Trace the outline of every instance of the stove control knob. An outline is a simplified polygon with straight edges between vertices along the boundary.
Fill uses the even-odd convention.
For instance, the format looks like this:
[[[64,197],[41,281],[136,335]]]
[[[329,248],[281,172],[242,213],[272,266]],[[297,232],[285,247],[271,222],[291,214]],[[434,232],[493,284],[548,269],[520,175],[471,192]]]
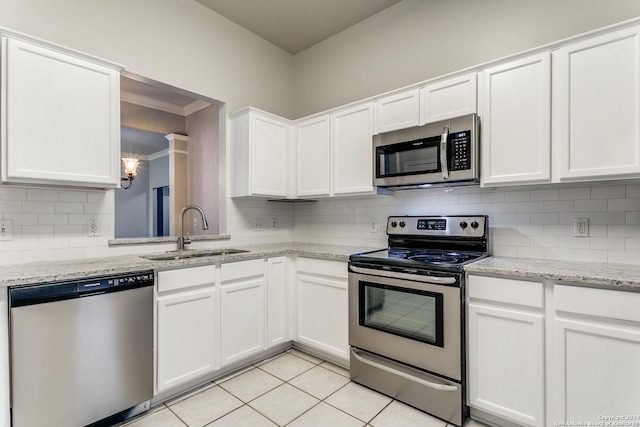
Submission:
[[[466,229],[468,225],[467,222],[463,221],[461,222],[459,223],[461,224],[459,224],[462,229]]]
[[[395,228],[398,224],[397,223],[396,221],[392,221],[391,224],[391,226]]]
[[[477,229],[479,226],[478,222],[474,221],[471,223],[471,227],[474,229]]]
[[[401,226],[399,227],[403,227],[402,228],[406,226],[406,223],[404,221],[400,221],[399,225]]]

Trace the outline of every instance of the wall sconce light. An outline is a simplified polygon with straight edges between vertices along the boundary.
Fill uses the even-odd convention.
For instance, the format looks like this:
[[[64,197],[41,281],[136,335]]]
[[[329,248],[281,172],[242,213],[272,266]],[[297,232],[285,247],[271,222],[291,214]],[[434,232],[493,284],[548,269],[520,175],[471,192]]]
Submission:
[[[123,189],[127,189],[131,187],[133,180],[137,174],[137,168],[140,160],[133,158],[121,158],[124,166],[124,171],[127,177],[121,177],[121,181],[128,181],[128,186],[122,186]]]

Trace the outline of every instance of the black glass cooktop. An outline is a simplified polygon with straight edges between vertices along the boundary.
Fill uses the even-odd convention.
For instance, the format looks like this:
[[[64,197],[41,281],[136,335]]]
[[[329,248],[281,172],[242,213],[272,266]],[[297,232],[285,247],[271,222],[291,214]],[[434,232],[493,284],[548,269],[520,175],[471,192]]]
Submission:
[[[461,252],[445,250],[413,249],[392,248],[388,249],[358,254],[351,257],[352,261],[364,262],[385,265],[391,265],[426,268],[435,267],[448,267],[457,269],[466,263],[479,259],[487,254],[474,252]]]

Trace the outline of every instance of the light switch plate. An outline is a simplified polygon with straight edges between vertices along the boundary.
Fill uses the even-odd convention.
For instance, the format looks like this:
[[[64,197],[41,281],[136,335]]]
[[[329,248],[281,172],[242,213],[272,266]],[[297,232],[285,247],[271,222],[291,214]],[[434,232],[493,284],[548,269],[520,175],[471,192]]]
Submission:
[[[8,220],[4,219],[6,220],[0,220],[0,241],[9,241],[13,239],[13,225],[12,220]]]

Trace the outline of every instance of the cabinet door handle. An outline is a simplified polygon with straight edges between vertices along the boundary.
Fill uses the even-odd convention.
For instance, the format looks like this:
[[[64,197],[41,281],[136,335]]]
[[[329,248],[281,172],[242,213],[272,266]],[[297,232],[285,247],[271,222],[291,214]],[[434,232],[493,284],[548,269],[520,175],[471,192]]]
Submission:
[[[444,179],[449,179],[449,175],[447,149],[448,139],[449,127],[444,127],[442,133],[441,137],[440,150],[440,158],[442,173]]]
[[[402,377],[425,386],[439,391],[451,392],[455,392],[459,389],[455,386],[440,384],[428,381],[425,380],[395,369],[365,358],[357,354],[357,353],[353,348],[350,353],[359,361],[363,363],[385,371]]]

